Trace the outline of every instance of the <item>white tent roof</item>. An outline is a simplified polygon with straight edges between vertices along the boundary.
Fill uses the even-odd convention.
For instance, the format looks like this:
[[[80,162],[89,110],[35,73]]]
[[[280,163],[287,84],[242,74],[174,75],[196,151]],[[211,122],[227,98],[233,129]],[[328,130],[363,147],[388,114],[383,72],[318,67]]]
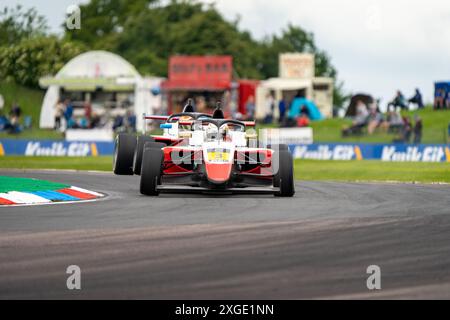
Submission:
[[[79,55],[68,62],[57,74],[54,78],[105,78],[128,77],[134,77],[139,76],[139,74],[132,64],[121,57],[113,53],[105,51],[90,51]]]
[[[261,86],[270,90],[295,90],[307,88],[311,86],[312,82],[312,80],[308,79],[299,79],[279,78],[271,78],[261,83]]]

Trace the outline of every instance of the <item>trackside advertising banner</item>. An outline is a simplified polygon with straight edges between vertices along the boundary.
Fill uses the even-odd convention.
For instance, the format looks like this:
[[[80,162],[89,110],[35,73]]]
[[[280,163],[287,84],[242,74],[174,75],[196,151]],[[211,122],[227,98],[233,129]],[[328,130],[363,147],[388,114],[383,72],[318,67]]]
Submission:
[[[66,141],[44,140],[37,140],[33,141],[25,140],[0,140],[0,156],[4,155],[39,156],[72,156],[77,157],[105,155],[112,155],[114,151],[114,143],[110,142],[92,142],[74,141],[70,142]]]
[[[331,160],[377,160],[399,162],[450,162],[450,145],[440,144],[423,144],[417,145],[395,144],[359,144],[332,143],[328,144],[290,144],[289,148],[296,159]],[[16,155],[29,156],[89,156],[112,155],[114,151],[114,142],[108,142],[59,141],[49,140],[13,140],[5,139],[0,141],[0,156]]]
[[[289,149],[293,154],[294,158],[299,159],[330,160],[378,160],[390,162],[450,162],[450,145],[428,145],[422,144],[418,145],[398,144],[310,144],[308,145],[289,145]]]

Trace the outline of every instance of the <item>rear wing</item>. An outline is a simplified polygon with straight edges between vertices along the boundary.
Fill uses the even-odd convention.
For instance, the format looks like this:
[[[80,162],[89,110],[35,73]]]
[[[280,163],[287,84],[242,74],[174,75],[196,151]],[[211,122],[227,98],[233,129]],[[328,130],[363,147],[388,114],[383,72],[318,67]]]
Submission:
[[[148,115],[144,113],[143,115],[143,119],[146,120],[153,120],[168,121],[166,120],[170,117],[169,116],[153,115]]]
[[[144,122],[145,123],[146,120],[167,121],[168,120],[170,116],[168,115],[148,115],[144,113],[143,116]],[[256,126],[256,122],[254,121],[240,121],[247,127],[252,127]],[[179,124],[182,125],[189,125],[193,123],[193,121],[191,120],[187,120],[183,121],[179,121]],[[146,131],[146,125],[144,124],[144,134]],[[176,120],[180,119],[178,117],[177,117],[172,118]]]

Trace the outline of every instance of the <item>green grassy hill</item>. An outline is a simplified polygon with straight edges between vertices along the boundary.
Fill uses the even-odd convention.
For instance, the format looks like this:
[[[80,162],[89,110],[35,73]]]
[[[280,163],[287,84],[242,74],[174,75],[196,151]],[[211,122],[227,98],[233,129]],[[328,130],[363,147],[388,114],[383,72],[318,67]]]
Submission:
[[[314,142],[350,142],[373,143],[391,143],[395,136],[396,135],[379,132],[376,132],[372,135],[366,135],[359,137],[342,137],[341,132],[342,128],[351,124],[350,119],[327,119],[323,121],[312,122],[312,126],[314,131]],[[415,111],[402,112],[402,115],[405,115],[409,117],[413,120],[414,115],[417,114],[423,119],[423,134],[422,143],[446,143],[446,137],[447,127],[450,122],[450,110],[442,111],[435,111],[430,106],[424,109]]]
[[[51,130],[43,130],[39,129],[39,125],[40,111],[45,92],[44,90],[31,89],[8,82],[0,82],[0,93],[3,97],[5,101],[5,105],[2,111],[4,114],[8,114],[13,103],[16,102],[21,106],[24,116],[28,115],[32,117],[32,130],[27,130],[17,135],[11,135],[4,132],[0,132],[0,138],[7,138],[12,139],[16,138],[35,139],[43,139],[47,138],[52,139],[62,139],[62,134]]]
[[[366,134],[361,136],[342,137],[341,132],[342,128],[351,125],[351,119],[332,118],[334,119],[326,119],[322,121],[317,121],[311,122],[311,127],[313,128],[314,142],[330,142],[366,143],[391,143],[397,136],[393,134],[389,134],[381,132],[376,132],[370,136]],[[447,128],[450,123],[450,110],[440,111],[433,110],[429,105],[427,108],[415,111],[402,112],[402,115],[408,116],[413,121],[414,115],[417,114],[423,119],[423,132],[422,143],[446,143],[446,138]],[[277,126],[273,124],[267,125],[258,125],[256,129],[267,128],[272,128]]]

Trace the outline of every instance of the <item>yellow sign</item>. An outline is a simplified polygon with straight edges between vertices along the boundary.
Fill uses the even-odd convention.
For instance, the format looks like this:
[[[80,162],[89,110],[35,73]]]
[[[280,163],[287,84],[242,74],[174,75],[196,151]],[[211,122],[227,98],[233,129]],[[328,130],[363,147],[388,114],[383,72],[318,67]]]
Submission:
[[[229,161],[229,153],[220,151],[221,152],[215,151],[210,151],[212,152],[208,152],[208,161],[212,162],[217,161],[225,162]]]

